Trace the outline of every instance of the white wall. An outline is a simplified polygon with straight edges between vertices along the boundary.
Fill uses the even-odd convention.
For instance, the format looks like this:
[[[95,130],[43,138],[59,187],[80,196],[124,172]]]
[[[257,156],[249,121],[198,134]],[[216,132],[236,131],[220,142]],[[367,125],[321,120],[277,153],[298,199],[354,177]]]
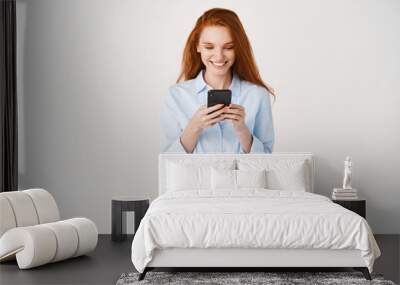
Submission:
[[[147,195],[155,198],[157,191],[157,157],[159,150],[159,113],[161,100],[178,75],[184,43],[198,16],[209,7],[226,7],[235,10],[241,18],[250,38],[263,78],[277,90],[278,96],[273,108],[276,133],[275,151],[310,151],[315,153],[317,166],[316,192],[328,196],[332,188],[341,184],[343,161],[347,154],[354,158],[354,185],[367,199],[367,218],[375,233],[400,233],[399,149],[400,93],[400,2],[393,0],[324,1],[314,0],[292,1],[198,1],[58,0],[18,0],[18,53],[20,140],[20,188],[40,186],[52,192],[59,204],[62,216],[69,217],[79,215],[94,219],[101,233],[110,233],[110,202],[113,195]]]

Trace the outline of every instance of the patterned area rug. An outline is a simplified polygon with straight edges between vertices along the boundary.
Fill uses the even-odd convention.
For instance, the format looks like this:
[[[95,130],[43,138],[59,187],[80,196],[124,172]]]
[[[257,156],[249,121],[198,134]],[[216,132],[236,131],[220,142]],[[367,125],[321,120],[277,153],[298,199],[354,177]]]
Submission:
[[[373,281],[366,280],[361,272],[155,272],[149,271],[144,280],[138,281],[139,273],[132,273],[122,274],[116,284],[119,285],[154,284],[160,285],[169,284],[175,285],[194,284],[232,285],[233,284],[266,284],[270,285],[315,284],[343,285],[350,284],[363,284],[396,285],[391,281],[383,279],[382,275],[378,275],[372,274]]]

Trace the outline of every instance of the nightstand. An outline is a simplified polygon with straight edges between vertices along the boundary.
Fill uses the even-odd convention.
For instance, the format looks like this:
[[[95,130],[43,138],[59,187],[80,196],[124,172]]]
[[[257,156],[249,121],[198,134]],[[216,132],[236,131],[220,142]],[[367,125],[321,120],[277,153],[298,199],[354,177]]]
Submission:
[[[332,201],[340,205],[345,208],[354,212],[361,216],[361,217],[366,218],[366,201],[365,199],[345,200],[339,200],[333,199]]]
[[[136,232],[142,219],[144,216],[149,206],[149,198],[140,198],[125,196],[118,196],[112,198],[112,236],[112,241],[122,241],[127,238],[126,231],[126,212],[133,211],[135,215],[135,232]]]

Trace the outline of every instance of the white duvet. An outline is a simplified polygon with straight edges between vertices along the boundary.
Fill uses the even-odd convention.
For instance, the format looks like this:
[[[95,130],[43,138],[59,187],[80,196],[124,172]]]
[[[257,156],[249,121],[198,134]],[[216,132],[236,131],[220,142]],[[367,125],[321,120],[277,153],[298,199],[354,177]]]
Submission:
[[[237,191],[181,191],[166,193],[154,200],[140,224],[132,244],[132,261],[136,269],[141,273],[152,258],[154,249],[175,248],[269,248],[336,249],[359,249],[367,267],[371,273],[374,261],[380,255],[380,251],[373,236],[370,228],[366,220],[354,213],[334,203],[324,196],[306,192],[257,189],[242,189]]]

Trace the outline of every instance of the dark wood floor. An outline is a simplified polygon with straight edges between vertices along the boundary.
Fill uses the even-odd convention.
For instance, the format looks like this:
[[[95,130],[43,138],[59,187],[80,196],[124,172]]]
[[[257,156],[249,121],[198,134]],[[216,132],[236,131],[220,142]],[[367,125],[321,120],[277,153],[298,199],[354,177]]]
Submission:
[[[0,264],[0,284],[66,284],[115,284],[121,274],[125,272],[131,272],[135,270],[130,259],[131,239],[120,243],[112,242],[110,235],[100,235],[96,250],[88,255],[62,261],[27,270],[18,270],[16,262],[9,262]]]
[[[19,270],[15,261],[0,264],[0,285],[13,284],[115,284],[121,274],[125,272],[135,271],[130,259],[130,254],[131,238],[124,242],[118,243],[112,242],[109,235],[100,235],[98,245],[95,251],[88,255],[27,270]],[[382,251],[382,255],[375,263],[375,272],[384,274],[385,278],[393,281],[399,284],[400,274],[400,235],[375,235],[376,239]]]

